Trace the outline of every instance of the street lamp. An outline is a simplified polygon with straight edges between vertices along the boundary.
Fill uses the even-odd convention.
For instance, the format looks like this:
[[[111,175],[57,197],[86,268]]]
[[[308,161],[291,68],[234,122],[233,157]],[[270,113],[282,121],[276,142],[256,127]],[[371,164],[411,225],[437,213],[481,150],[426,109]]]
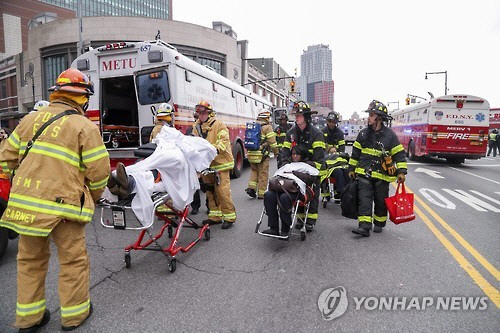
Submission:
[[[428,78],[428,74],[444,74],[445,76],[445,95],[447,95],[448,88],[447,87],[447,71],[442,71],[438,72],[427,72],[426,71],[425,76],[426,81]]]

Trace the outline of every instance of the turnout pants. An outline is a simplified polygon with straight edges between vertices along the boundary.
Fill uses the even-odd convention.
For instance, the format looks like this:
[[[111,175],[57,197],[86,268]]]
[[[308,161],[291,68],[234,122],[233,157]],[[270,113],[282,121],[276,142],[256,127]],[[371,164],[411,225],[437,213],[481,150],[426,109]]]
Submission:
[[[61,308],[61,322],[63,326],[71,326],[78,325],[88,316],[90,304],[89,291],[90,268],[88,255],[86,250],[84,225],[78,222],[66,220],[61,220],[50,234],[57,248],[59,264],[59,274],[58,289]],[[45,288],[45,283],[50,257],[50,237],[40,237],[21,235],[19,240],[17,260],[18,274],[17,281],[18,287],[17,292],[16,327],[25,328],[38,324],[41,320],[46,307]]]
[[[210,213],[208,214],[208,218],[213,221],[218,221],[235,222],[236,218],[236,214],[235,207],[232,200],[230,184],[230,170],[226,171],[219,171],[220,185],[215,184],[215,176],[212,174],[206,176],[202,176],[202,181],[206,184],[213,184],[213,189],[211,188],[207,190],[206,195],[207,196]]]
[[[269,158],[263,157],[262,163],[250,163],[251,169],[251,173],[250,178],[248,184],[248,188],[256,190],[258,198],[263,198],[267,188],[269,177]]]
[[[372,229],[372,223],[383,227],[386,225],[387,215],[387,208],[385,204],[385,198],[387,198],[389,193],[389,183],[385,181],[377,179],[370,179],[360,176],[358,179],[358,216],[359,226],[366,229]],[[372,207],[374,202],[374,208]]]

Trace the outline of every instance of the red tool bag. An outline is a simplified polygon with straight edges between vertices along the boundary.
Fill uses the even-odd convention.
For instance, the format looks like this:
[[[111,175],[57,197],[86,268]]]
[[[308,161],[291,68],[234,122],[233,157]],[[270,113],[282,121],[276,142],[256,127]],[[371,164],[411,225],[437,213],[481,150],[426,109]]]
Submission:
[[[404,183],[398,183],[398,186],[395,195],[387,198],[385,200],[386,205],[389,212],[389,218],[393,223],[398,224],[411,221],[415,219],[414,208],[414,193],[406,193],[406,189]]]
[[[0,198],[2,198],[6,201],[8,201],[9,195],[10,193],[11,183],[9,178],[0,172]]]

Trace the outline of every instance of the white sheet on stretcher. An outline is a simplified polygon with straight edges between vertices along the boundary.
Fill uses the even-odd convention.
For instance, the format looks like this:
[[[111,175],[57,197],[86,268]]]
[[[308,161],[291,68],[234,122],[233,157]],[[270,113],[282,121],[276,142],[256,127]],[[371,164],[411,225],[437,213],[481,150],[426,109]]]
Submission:
[[[153,154],[141,161],[126,167],[127,174],[133,177],[135,181],[135,189],[132,193],[136,193],[131,206],[134,213],[143,225],[150,225],[154,207],[151,195],[155,192],[169,192],[173,207],[181,211],[192,202],[194,192],[200,188],[197,173],[209,168],[218,151],[207,141],[201,137],[186,136],[174,128],[164,126],[160,132],[153,141],[158,145]],[[161,181],[155,184],[151,170],[159,170]]]
[[[306,184],[299,178],[292,173],[294,171],[303,172],[301,173],[306,173],[313,176],[319,176],[319,171],[315,168],[310,165],[303,162],[292,162],[287,164],[286,164],[279,169],[274,173],[274,176],[281,176],[286,178],[293,179],[297,184],[302,194],[305,195],[306,193]]]

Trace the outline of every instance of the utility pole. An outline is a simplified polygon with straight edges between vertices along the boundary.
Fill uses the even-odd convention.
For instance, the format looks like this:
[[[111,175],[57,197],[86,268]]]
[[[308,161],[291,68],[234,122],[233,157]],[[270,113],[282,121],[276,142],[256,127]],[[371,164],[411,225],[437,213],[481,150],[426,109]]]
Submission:
[[[82,5],[81,1],[83,0],[77,0],[77,12],[79,24],[79,40],[77,50],[77,56],[80,56],[82,53],[83,47],[82,32],[83,28],[82,21]]]

